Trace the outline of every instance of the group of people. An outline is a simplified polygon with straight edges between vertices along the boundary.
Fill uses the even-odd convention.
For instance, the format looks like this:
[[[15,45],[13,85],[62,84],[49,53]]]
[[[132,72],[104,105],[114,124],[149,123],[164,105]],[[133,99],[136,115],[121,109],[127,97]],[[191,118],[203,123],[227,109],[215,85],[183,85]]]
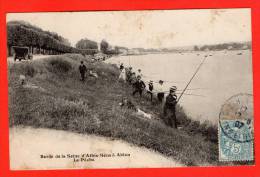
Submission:
[[[147,89],[145,83],[142,79],[143,76],[141,72],[141,69],[138,69],[137,73],[134,72],[132,67],[126,68],[125,68],[123,64],[120,64],[119,68],[121,72],[119,76],[119,79],[130,84],[133,88],[133,92],[132,94],[134,97],[137,92],[141,98],[144,92],[146,91],[146,93],[150,95],[150,100],[153,101],[153,95],[157,93],[157,98],[159,102],[159,103],[163,104],[164,96],[165,98],[165,93],[163,90],[163,81],[159,79],[159,83],[157,87],[157,91],[154,91],[154,87],[153,82],[152,80],[149,81]],[[177,99],[176,92],[177,88],[176,86],[172,86],[169,90],[169,94],[166,96],[165,103],[163,107],[163,110],[164,120],[166,124],[174,128],[177,128],[177,122],[176,118],[175,109],[177,103]]]

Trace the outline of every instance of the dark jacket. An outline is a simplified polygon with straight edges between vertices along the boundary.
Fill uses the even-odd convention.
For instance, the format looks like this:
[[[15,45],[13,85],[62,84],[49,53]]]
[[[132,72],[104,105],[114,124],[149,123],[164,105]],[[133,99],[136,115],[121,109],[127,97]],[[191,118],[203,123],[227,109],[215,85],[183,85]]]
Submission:
[[[175,106],[177,103],[177,97],[174,93],[174,95],[169,94],[166,98],[165,107],[166,108],[170,109],[175,110]]]
[[[138,89],[136,90],[141,90],[145,88],[146,87],[145,83],[141,80],[140,80],[138,81],[137,81],[133,84],[134,88]]]
[[[79,68],[80,73],[85,73],[87,70],[86,66],[83,64],[84,65],[80,65]]]
[[[150,83],[148,86],[149,86],[149,91],[153,91],[153,84]]]

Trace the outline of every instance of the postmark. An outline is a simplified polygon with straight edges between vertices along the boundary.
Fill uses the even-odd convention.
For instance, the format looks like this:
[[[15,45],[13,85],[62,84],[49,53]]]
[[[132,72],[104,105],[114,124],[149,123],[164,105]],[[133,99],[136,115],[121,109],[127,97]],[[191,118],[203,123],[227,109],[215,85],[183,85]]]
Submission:
[[[253,98],[251,94],[241,93],[243,94],[238,94],[233,96],[226,101],[221,108],[219,116],[219,127],[218,125],[219,133],[219,161],[249,161],[254,159],[253,150],[253,116]]]

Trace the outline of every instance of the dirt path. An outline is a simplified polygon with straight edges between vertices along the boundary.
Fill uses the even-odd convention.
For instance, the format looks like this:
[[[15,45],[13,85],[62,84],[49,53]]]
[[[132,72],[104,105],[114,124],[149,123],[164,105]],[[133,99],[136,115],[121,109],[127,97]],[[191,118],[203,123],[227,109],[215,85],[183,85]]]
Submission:
[[[11,169],[51,169],[74,168],[129,168],[136,167],[134,168],[149,167],[178,167],[183,165],[158,153],[142,148],[134,146],[122,141],[91,135],[83,135],[62,131],[53,130],[15,127],[16,128],[10,128],[10,163]],[[73,156],[79,155],[79,162],[75,162]],[[55,155],[63,155],[67,158],[55,158]],[[96,155],[99,157],[86,157],[87,155],[90,156],[92,155]],[[82,156],[87,158],[81,159],[82,154],[86,154]],[[48,158],[41,158],[41,155],[43,155]],[[114,156],[110,157],[108,156],[114,154]],[[121,156],[117,154],[121,152]],[[49,158],[52,154],[53,158]],[[102,153],[105,157],[102,157]]]

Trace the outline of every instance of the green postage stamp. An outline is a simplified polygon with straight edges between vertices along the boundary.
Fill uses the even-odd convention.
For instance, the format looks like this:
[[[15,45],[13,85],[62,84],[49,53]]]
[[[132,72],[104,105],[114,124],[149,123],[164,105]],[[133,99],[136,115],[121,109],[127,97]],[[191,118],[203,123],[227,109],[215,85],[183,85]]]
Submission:
[[[238,94],[233,96],[228,100],[225,103],[222,107],[219,117],[219,161],[250,161],[254,159],[253,142],[253,108],[252,103],[253,105],[252,95],[248,94]]]

